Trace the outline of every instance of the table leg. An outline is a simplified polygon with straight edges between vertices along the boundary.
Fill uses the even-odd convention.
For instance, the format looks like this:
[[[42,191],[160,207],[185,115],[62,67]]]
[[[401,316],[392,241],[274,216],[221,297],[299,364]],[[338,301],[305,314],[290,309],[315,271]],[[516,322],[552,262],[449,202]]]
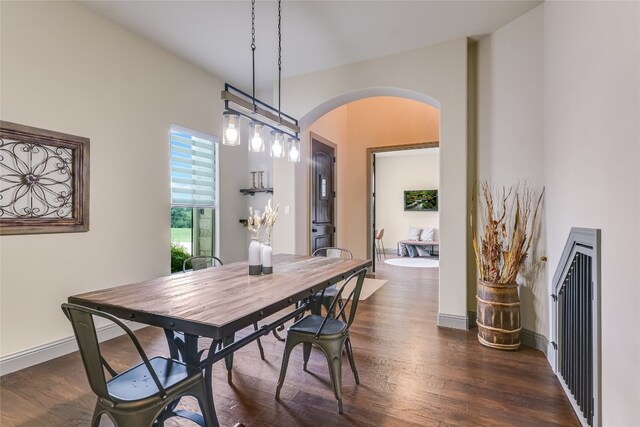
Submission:
[[[233,353],[228,354],[230,355],[225,356],[225,364],[227,369],[228,377],[228,383],[232,385],[232,375],[233,357]],[[225,347],[229,345],[234,343],[235,338],[235,334],[231,334],[233,335],[228,336],[223,339],[223,347]]]

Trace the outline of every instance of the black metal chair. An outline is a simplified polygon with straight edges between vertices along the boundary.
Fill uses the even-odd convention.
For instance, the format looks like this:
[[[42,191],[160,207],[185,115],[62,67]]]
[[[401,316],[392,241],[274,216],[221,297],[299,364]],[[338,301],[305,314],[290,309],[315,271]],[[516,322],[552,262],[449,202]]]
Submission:
[[[355,317],[362,285],[366,274],[366,267],[349,276],[338,290],[336,297],[333,301],[331,309],[334,309],[347,284],[355,279],[356,283],[354,288],[349,294],[336,318],[329,317],[329,313],[323,317],[315,314],[311,314],[301,319],[288,328],[280,374],[277,386],[275,398],[279,400],[280,392],[285,378],[291,351],[297,345],[303,342],[303,369],[307,372],[307,365],[311,352],[312,344],[318,345],[324,353],[327,359],[329,369],[335,397],[337,401],[339,413],[343,413],[342,396],[342,351],[345,347],[356,384],[360,384],[359,377],[355,364],[349,333],[349,329]],[[351,302],[348,320],[344,321],[337,317],[343,316],[346,306]]]
[[[186,265],[191,264],[193,271],[196,271],[216,266],[223,265],[223,263],[217,256],[194,256],[183,260],[183,271],[185,274],[188,270]],[[178,339],[171,340],[169,336],[167,337],[177,348],[172,348],[170,344],[170,350],[172,357],[178,358],[178,354],[177,350],[182,344],[184,337],[179,332],[175,335]],[[257,343],[262,361],[265,360],[263,347],[259,338],[258,337]],[[229,344],[234,341],[231,337],[226,339],[225,343]],[[254,331],[258,331],[258,323],[253,323]],[[229,366],[230,362],[226,362]]]
[[[322,315],[321,308],[323,305],[331,317],[335,317],[335,307],[331,312],[330,309],[338,292],[338,289],[336,285],[332,285],[321,292],[314,295],[311,302],[311,311],[313,314]],[[336,258],[353,259],[353,255],[350,250],[336,247],[325,247],[316,249],[311,256],[322,256],[332,258]],[[339,308],[341,308],[342,301],[339,299]]]
[[[188,258],[183,261],[183,273],[188,271],[187,265],[191,265],[193,271],[199,270],[223,264],[221,260],[217,257],[213,256],[195,256]]]
[[[71,322],[90,386],[97,398],[91,425],[97,427],[103,414],[107,415],[116,426],[144,426],[161,425],[167,418],[178,416],[188,418],[202,426],[214,426],[214,417],[209,407],[203,373],[201,369],[187,365],[181,361],[159,356],[148,359],[136,336],[122,321],[111,315],[89,308],[72,304],[62,304],[62,310]],[[119,374],[106,361],[101,352],[95,329],[94,316],[107,319],[123,329],[130,338],[142,359],[141,363]],[[197,400],[203,415],[174,410],[178,402],[183,396],[194,396]],[[105,379],[105,368],[113,378]]]

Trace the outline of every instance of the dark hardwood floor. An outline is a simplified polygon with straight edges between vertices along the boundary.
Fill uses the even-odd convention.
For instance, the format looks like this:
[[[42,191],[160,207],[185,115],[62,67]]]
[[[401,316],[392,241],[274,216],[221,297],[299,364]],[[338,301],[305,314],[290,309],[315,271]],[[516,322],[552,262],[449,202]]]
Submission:
[[[302,346],[294,350],[279,403],[275,401],[274,394],[284,345],[272,336],[263,339],[267,361],[260,361],[256,344],[250,344],[235,354],[233,385],[227,384],[224,363],[218,363],[214,370],[214,389],[217,414],[224,427],[240,422],[250,426],[580,426],[542,352],[525,347],[516,352],[503,352],[482,347],[477,342],[475,329],[467,332],[436,327],[438,284],[437,269],[404,268],[380,264],[375,277],[390,281],[360,305],[351,333],[361,385],[356,386],[345,356],[343,367],[343,389],[344,415],[339,415],[330,385],[325,358],[316,348],[311,355],[308,374],[302,371]],[[89,426],[95,399],[87,383],[79,355],[75,353],[2,377],[0,387],[0,426]],[[108,357],[119,369],[137,363],[124,337],[107,342]],[[154,328],[146,328],[137,332],[148,354],[168,353],[162,332]],[[193,400],[185,399],[181,405],[191,408],[198,407]],[[171,421],[166,425],[193,425],[186,421]],[[103,418],[101,426],[112,425]]]

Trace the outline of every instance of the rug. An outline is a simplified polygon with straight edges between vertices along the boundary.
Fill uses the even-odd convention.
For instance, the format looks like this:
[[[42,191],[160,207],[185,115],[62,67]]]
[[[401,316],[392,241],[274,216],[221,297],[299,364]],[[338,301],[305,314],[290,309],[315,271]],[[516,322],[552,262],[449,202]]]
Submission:
[[[388,282],[388,280],[375,279],[365,278],[362,286],[361,293],[359,299],[361,301],[365,300],[369,297],[375,292]],[[343,292],[343,297],[346,298],[351,292],[355,287],[357,280],[353,279],[345,288]]]
[[[439,260],[430,258],[410,257],[402,257],[400,258],[394,258],[386,259],[384,262],[391,265],[398,266],[406,267],[423,268],[435,268],[439,267]]]

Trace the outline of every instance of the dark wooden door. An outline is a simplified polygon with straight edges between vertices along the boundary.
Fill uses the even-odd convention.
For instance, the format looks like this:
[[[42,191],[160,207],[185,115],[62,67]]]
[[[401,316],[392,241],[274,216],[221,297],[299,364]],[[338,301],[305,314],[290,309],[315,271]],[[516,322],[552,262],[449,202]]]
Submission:
[[[311,196],[311,233],[310,237],[311,247],[311,252],[318,248],[329,246],[334,246],[335,239],[334,206],[335,204],[334,177],[335,152],[334,148],[312,137],[312,178],[311,183],[312,187]]]

